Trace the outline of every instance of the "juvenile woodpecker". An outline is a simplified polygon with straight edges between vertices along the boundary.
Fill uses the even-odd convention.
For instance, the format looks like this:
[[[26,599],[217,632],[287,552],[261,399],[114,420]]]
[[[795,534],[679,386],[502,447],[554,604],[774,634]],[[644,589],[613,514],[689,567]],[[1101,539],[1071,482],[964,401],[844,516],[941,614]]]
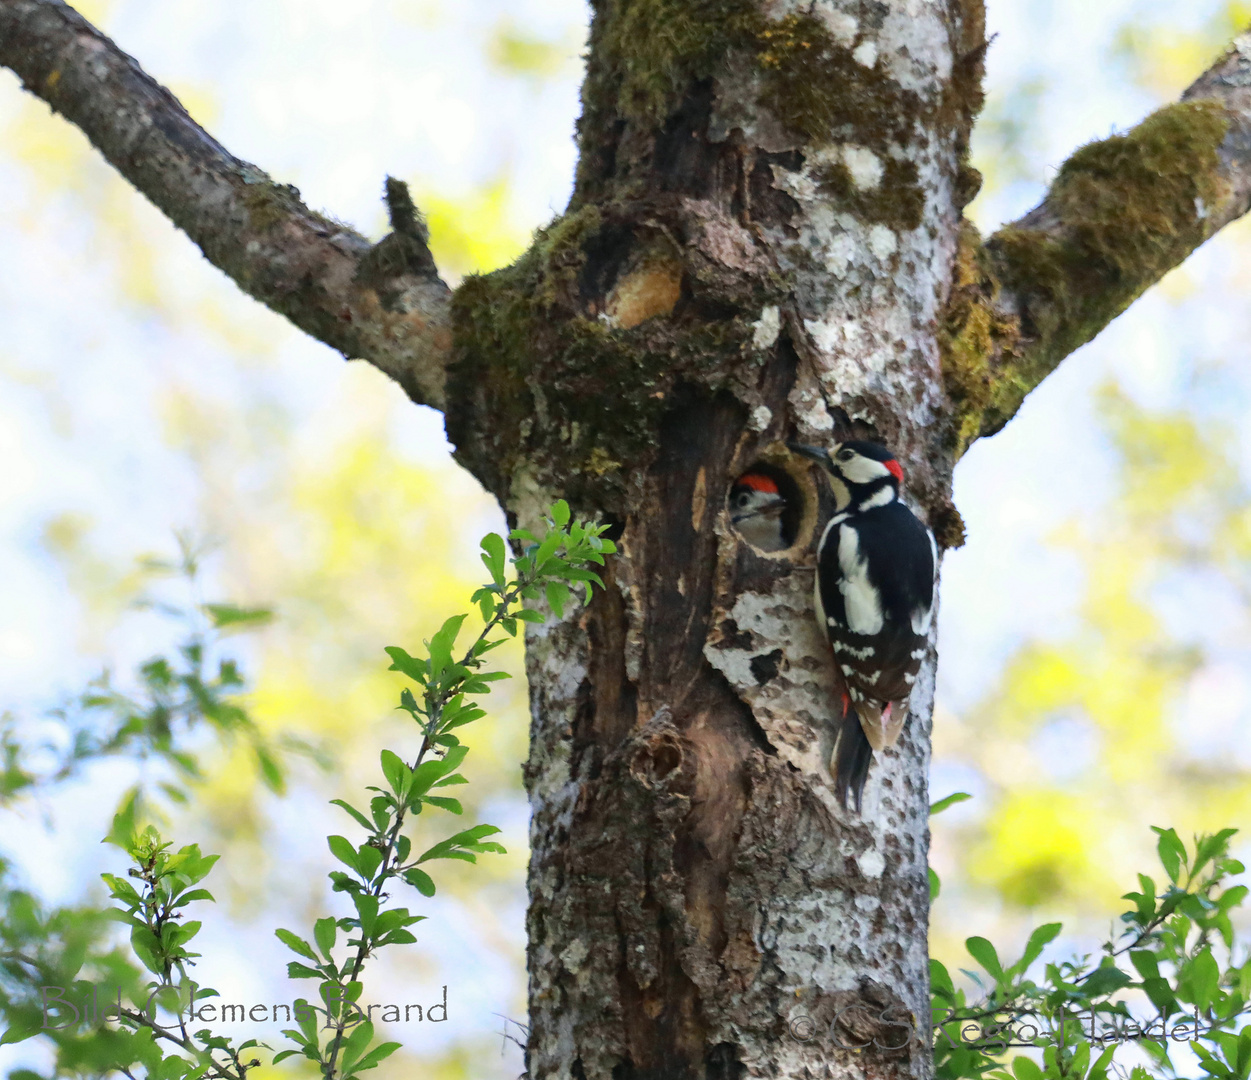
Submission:
[[[780,492],[776,479],[759,472],[748,472],[739,478],[732,487],[730,495],[730,508],[731,520],[739,534],[756,548],[767,551],[777,551],[790,547],[794,540],[796,524],[792,510],[784,496]]]
[[[841,683],[834,770],[835,792],[844,807],[850,790],[858,813],[873,751],[895,744],[905,723],[909,698],[927,648],[932,619],[937,553],[933,535],[898,498],[904,472],[892,453],[877,443],[858,440],[834,444],[829,451],[790,442],[791,449],[820,463],[834,492],[836,508],[819,541],[814,601],[816,616],[831,644]]]

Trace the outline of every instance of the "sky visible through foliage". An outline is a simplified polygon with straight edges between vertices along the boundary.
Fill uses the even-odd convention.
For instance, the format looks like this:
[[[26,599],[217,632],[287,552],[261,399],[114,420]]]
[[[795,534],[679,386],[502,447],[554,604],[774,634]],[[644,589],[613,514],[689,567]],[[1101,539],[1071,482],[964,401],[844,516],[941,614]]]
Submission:
[[[382,646],[427,638],[478,583],[477,537],[502,523],[497,508],[449,460],[440,422],[363,363],[348,364],[241,295],[97,157],[82,137],[0,74],[0,636],[0,711],[36,718],[108,666],[119,681],[179,631],[138,597],[186,601],[178,582],[136,570],[140,556],[176,554],[176,531],[207,545],[200,598],[274,607],[273,624],[234,646],[255,687],[248,704],[267,734],[299,733],[316,752],[296,759],[285,799],[265,792],[244,749],[218,756],[187,807],[169,809],[175,841],[225,853],[211,883],[220,902],[200,937],[203,980],[244,1001],[291,1000],[274,926],[308,921],[325,907],[326,835],[340,824],[326,801],[369,783],[380,745],[401,733]],[[971,932],[1011,947],[1039,922],[1064,921],[1055,952],[1091,947],[1155,847],[1150,824],[1190,830],[1251,826],[1251,573],[1251,445],[1244,420],[1251,402],[1251,235],[1237,224],[1173,274],[1037,391],[1003,434],[977,444],[957,471],[956,495],[970,543],[945,561],[932,795],[974,794],[935,820],[933,861],[944,882],[934,913],[933,950],[955,969]],[[585,9],[578,0],[357,0],[86,0],[76,5],[161,79],[228,148],[300,188],[308,202],[376,236],[383,232],[382,177],[407,179],[431,223],[434,252],[449,278],[508,263],[568,198]],[[991,2],[988,106],[973,148],[987,185],[970,212],[985,231],[1033,206],[1058,163],[1078,144],[1128,126],[1179,91],[1251,17],[1251,8],[1211,0]],[[424,1002],[448,985],[448,1022],[395,1031],[405,1045],[375,1076],[423,1066],[440,1076],[516,1076],[521,1055],[499,1036],[504,1016],[524,1020],[525,694],[520,679],[497,690],[473,737],[467,818],[501,824],[509,854],[447,878],[412,946],[386,968],[383,992]],[[98,872],[118,869],[117,852],[99,845],[108,815],[141,766],[104,763],[55,794],[0,812],[0,853],[51,903],[103,897]],[[0,1052],[2,1068],[40,1059],[30,1043]]]

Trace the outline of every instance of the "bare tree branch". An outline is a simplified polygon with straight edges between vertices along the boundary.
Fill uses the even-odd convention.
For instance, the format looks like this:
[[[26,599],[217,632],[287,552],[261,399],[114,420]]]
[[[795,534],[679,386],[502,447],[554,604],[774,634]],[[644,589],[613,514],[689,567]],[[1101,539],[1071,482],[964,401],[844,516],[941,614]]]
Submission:
[[[1025,397],[1070,353],[1091,339],[1135,299],[1212,235],[1251,208],[1251,35],[1239,36],[1228,53],[1185,92],[1180,102],[1160,109],[1127,133],[1081,147],[1064,163],[1044,201],[1021,219],[1000,229],[983,245],[973,225],[964,224],[952,289],[940,333],[946,387],[953,402],[958,454],[978,437],[995,433],[1014,415]]]
[[[13,70],[29,90],[78,127],[115,168],[199,246],[205,256],[243,289],[309,334],[352,358],[365,358],[398,382],[415,402],[444,407],[444,368],[450,351],[449,290],[437,275],[422,225],[402,184],[389,180],[387,194],[394,232],[376,246],[346,226],[306,208],[294,187],[278,184],[261,170],[234,157],[193,121],[173,95],[145,74],[138,64],[61,0],[0,0],[0,64]]]

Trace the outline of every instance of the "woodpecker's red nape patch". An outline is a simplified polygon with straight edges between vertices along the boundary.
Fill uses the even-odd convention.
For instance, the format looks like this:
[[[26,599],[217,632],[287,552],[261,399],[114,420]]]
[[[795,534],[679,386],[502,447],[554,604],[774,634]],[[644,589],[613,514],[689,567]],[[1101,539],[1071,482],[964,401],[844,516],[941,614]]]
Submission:
[[[888,470],[902,485],[904,476],[902,467],[896,459],[890,459],[882,462]]]
[[[739,478],[735,485],[747,487],[760,492],[778,495],[778,487],[776,482],[771,478],[762,474],[750,473]]]

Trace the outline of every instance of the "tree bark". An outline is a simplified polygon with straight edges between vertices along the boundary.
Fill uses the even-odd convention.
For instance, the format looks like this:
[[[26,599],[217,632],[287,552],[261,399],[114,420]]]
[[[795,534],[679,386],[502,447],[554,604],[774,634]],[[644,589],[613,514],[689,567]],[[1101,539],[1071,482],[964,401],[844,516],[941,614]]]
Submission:
[[[391,188],[394,234],[377,246],[316,215],[264,177],[263,222],[249,196],[253,168],[229,156],[129,59],[57,0],[0,0],[0,60],[67,117],[243,287],[318,337],[393,374],[416,399],[443,407],[458,458],[528,527],[555,496],[615,523],[622,548],[591,606],[529,630],[527,655],[534,717],[526,778],[532,804],[529,1075],[536,1078],[925,1077],[931,1074],[927,958],[927,773],[935,656],[930,649],[900,745],[876,757],[859,817],[836,804],[830,779],[832,660],[811,612],[814,539],[830,510],[824,483],[783,444],[859,435],[887,442],[905,465],[907,498],[947,548],[963,538],[950,495],[953,465],[973,439],[998,429],[1051,368],[1251,201],[1251,48],[1244,39],[1185,96],[1129,133],[1078,150],[1039,208],[983,243],[960,214],[979,183],[965,156],[978,107],[985,38],[980,0],[595,0],[573,202],[513,267],[465,282],[448,304],[403,191]],[[760,553],[733,534],[725,510],[728,488],[751,465],[771,469],[804,511],[794,547]]]
[[[981,10],[899,2],[768,12],[752,3],[647,4],[604,1],[594,6],[577,188],[569,211],[516,267],[466,284],[456,298],[447,426],[461,458],[525,524],[556,493],[620,522],[624,533],[605,593],[585,612],[531,631],[527,661],[532,690],[529,1075],[539,1077],[927,1076],[929,1068],[927,927],[927,779],[934,656],[923,668],[906,737],[874,763],[861,817],[841,809],[830,778],[832,677],[828,649],[811,613],[814,532],[829,510],[824,484],[782,447],[787,437],[822,443],[851,432],[888,442],[906,465],[909,499],[949,542],[959,527],[948,497],[955,454],[935,335],[957,246],[968,132],[980,102]],[[807,512],[794,549],[763,555],[727,527],[726,496],[735,478],[760,461],[785,473]]]

